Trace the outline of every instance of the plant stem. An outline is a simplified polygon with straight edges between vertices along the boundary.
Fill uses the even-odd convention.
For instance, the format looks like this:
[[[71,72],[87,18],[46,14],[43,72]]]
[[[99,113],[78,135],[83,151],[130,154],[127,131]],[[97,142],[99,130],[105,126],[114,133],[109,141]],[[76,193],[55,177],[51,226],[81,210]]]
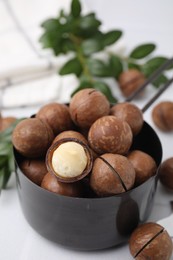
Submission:
[[[91,74],[87,65],[87,59],[83,54],[80,47],[82,40],[81,38],[74,36],[76,35],[70,34],[70,38],[74,45],[76,50],[76,55],[83,69],[83,76],[84,74],[91,83],[95,82],[94,81],[94,78],[92,76],[92,74]]]

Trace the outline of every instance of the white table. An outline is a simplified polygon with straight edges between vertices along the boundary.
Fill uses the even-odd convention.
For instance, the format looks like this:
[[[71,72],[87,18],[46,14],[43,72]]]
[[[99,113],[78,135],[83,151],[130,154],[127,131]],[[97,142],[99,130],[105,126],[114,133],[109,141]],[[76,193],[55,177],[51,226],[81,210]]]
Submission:
[[[51,242],[42,237],[33,230],[26,221],[20,207],[16,189],[15,178],[13,174],[7,189],[3,191],[0,198],[0,259],[7,260],[51,260],[58,259],[65,260],[72,259],[76,260],[81,259],[107,260],[118,259],[116,260],[132,259],[127,245],[120,246],[106,250],[90,252],[77,251],[64,248],[57,244]],[[158,45],[157,53],[170,56],[172,55],[173,35],[173,30],[171,27],[173,23],[173,15],[172,17],[173,4],[172,0],[159,1],[157,0],[150,1],[148,0],[144,1],[112,0],[107,1],[103,0],[88,0],[84,2],[89,9],[97,10],[99,16],[102,20],[106,28],[118,28],[124,30],[124,37],[121,44],[127,46],[127,49],[130,49],[141,43],[148,42],[156,42]],[[156,221],[163,217],[167,216],[172,212],[169,206],[169,202],[173,197],[173,192],[166,190],[159,182],[158,186],[153,209],[149,220]],[[163,146],[163,159],[173,156],[173,133],[161,133],[154,125],[151,118],[151,107],[144,115],[145,120],[157,131]],[[12,114],[18,116],[29,115],[35,111],[32,109],[22,110],[13,110],[3,111],[4,115]],[[173,100],[173,85],[156,101],[167,100]],[[64,87],[60,101],[66,100],[70,94]],[[146,94],[147,100],[155,91],[149,87]],[[56,1],[52,1],[52,11],[56,8]],[[142,107],[144,101],[136,101],[136,104]],[[21,0],[15,0],[16,5],[21,5]],[[71,78],[67,78],[64,84],[68,85]],[[63,2],[67,4],[68,0]]]

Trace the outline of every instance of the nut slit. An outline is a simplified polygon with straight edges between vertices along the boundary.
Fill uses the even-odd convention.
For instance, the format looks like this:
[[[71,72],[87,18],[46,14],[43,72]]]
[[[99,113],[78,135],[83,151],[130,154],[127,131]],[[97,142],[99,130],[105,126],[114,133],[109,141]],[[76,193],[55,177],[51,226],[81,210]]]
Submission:
[[[93,90],[88,93],[90,95],[97,90]]]
[[[121,184],[125,191],[127,191],[128,190],[125,185],[122,179],[119,174],[109,163],[110,162],[107,162],[104,158],[100,156],[99,159],[100,159],[105,162],[112,171],[118,178]]]
[[[149,245],[152,241],[164,231],[164,228],[162,229],[155,235],[145,244],[144,245],[133,257],[135,258],[141,253],[143,249]]]

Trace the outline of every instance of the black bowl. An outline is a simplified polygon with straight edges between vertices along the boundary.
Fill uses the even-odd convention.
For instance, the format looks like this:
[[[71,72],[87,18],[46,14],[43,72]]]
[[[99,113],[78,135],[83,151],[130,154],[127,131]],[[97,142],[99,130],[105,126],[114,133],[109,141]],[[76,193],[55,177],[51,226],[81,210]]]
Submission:
[[[64,246],[82,250],[91,250],[108,248],[127,241],[131,233],[138,224],[146,221],[150,214],[152,207],[157,184],[158,174],[152,177],[144,183],[137,187],[127,192],[110,197],[100,198],[77,198],[58,195],[48,191],[38,186],[32,182],[23,174],[18,166],[20,158],[19,154],[14,150],[16,162],[16,170],[17,188],[22,209],[25,217],[30,225],[40,234],[48,239]],[[159,138],[153,129],[145,122],[141,131],[134,139],[132,149],[139,149],[151,155],[155,160],[159,167],[162,157],[162,147]]]

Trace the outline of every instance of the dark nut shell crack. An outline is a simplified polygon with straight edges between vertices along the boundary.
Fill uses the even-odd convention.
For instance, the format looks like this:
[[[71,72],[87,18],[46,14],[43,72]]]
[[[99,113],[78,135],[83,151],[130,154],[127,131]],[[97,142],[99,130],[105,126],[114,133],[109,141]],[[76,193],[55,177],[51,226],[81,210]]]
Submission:
[[[173,246],[172,241],[169,235],[165,229],[157,223],[153,223],[149,222],[151,223],[146,223],[141,225],[137,228],[134,231],[131,236],[129,241],[129,245],[130,251],[133,257],[138,260],[152,259],[155,260],[170,260],[172,254]]]
[[[118,194],[126,191],[133,187],[135,179],[135,171],[132,165],[125,156],[114,154],[108,153],[101,156],[95,160],[90,178],[90,184],[93,190],[100,196],[108,196]]]

